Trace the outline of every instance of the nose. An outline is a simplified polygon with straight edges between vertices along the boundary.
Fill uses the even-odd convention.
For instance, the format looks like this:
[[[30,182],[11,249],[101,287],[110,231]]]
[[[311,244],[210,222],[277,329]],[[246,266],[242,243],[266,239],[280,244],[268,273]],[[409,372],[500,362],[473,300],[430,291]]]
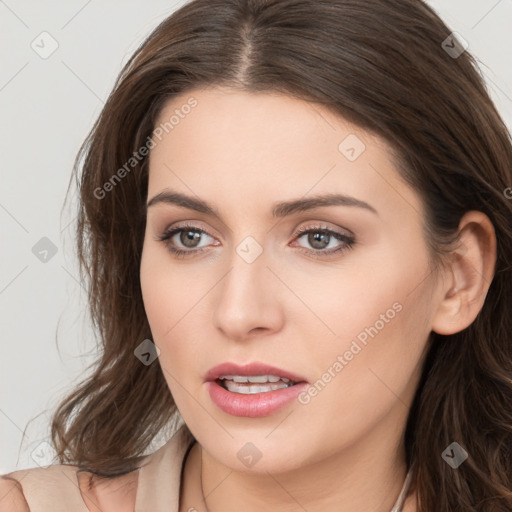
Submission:
[[[221,331],[224,337],[238,341],[244,340],[254,335],[263,335],[266,331],[271,332],[279,331],[282,327],[284,318],[283,309],[282,284],[268,267],[264,252],[255,261],[248,263],[235,252],[231,261],[232,265],[230,270],[218,285],[213,317],[214,326]]]

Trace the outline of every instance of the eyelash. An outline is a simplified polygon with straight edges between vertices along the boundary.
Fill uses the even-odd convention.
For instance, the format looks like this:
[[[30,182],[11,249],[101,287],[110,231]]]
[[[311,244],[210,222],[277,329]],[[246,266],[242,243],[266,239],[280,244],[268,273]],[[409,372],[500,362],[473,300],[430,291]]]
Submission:
[[[313,249],[309,250],[301,248],[316,258],[321,258],[335,254],[340,254],[352,249],[356,240],[352,237],[339,232],[335,231],[323,226],[314,226],[300,229],[294,234],[294,238],[300,238],[306,234],[313,233],[319,233],[327,235],[345,243],[338,248],[329,250]],[[184,225],[167,231],[161,236],[156,239],[164,243],[169,251],[178,258],[185,258],[203,252],[205,248],[187,250],[179,249],[170,244],[170,240],[173,236],[184,231],[193,231],[193,232],[207,235],[213,238],[209,233],[193,225]]]

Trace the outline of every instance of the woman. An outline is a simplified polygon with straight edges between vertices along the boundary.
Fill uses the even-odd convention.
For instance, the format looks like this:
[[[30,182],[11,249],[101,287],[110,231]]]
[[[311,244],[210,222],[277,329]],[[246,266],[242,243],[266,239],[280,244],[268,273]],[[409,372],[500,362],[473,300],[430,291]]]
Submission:
[[[512,351],[511,347],[512,151],[510,136],[487,93],[472,58],[430,7],[417,0],[266,0],[195,0],[182,7],[157,27],[125,67],[78,158],[80,197],[78,249],[84,277],[90,280],[90,309],[103,342],[103,351],[94,372],[56,410],[51,429],[60,464],[3,475],[0,511],[129,511],[333,510],[403,512],[504,511],[512,509]],[[149,445],[163,432],[168,441],[155,451]]]

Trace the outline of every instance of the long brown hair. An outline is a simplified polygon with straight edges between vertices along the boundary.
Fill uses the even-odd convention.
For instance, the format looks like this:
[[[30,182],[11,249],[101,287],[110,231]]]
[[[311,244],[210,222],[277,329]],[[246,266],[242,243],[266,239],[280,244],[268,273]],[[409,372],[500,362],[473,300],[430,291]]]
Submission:
[[[430,7],[418,0],[193,0],[172,14],[155,29],[123,68],[102,112],[80,150],[75,167],[80,197],[77,241],[82,277],[88,284],[90,312],[102,346],[92,373],[58,406],[52,421],[52,439],[61,463],[73,463],[101,475],[111,476],[132,470],[158,434],[180,416],[158,364],[145,366],[133,353],[142,341],[151,338],[140,289],[139,270],[145,224],[144,210],[148,180],[147,157],[131,161],[129,171],[126,164],[153,133],[156,118],[167,100],[198,87],[217,85],[248,91],[273,91],[320,104],[386,140],[394,150],[399,173],[423,198],[427,214],[423,222],[433,261],[440,262],[455,241],[460,218],[469,210],[483,211],[493,223],[497,238],[497,268],[481,311],[471,326],[450,337],[431,333],[429,352],[409,416],[405,437],[408,468],[415,464],[414,480],[421,512],[511,511],[512,507],[512,203],[506,191],[512,186],[512,139],[488,94],[474,58],[466,51],[459,56],[448,49],[457,47],[450,30]],[[453,470],[440,455],[455,440],[470,454],[468,460]],[[122,181],[111,181],[122,167]]]

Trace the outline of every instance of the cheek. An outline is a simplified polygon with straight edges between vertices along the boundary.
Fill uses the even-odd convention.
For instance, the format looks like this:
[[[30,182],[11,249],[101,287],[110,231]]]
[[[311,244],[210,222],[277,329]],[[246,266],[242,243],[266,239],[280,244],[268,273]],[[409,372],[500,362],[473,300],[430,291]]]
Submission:
[[[186,267],[171,265],[167,253],[157,248],[145,246],[142,256],[140,271],[141,287],[145,310],[152,333],[152,340],[160,351],[160,364],[171,374],[179,373],[181,368],[186,368],[188,362],[196,360],[196,352],[200,351],[201,341],[204,337],[204,319],[199,320],[198,316],[202,314],[201,303],[205,298],[204,283],[201,287],[196,273],[187,272]],[[206,290],[212,287],[209,285]]]
[[[141,287],[145,310],[151,330],[154,342],[160,350],[165,352],[166,348],[162,342],[170,334],[180,318],[185,314],[183,295],[183,284],[179,280],[179,274],[169,268],[169,264],[161,254],[164,251],[158,251],[150,245],[149,247],[145,245],[143,250],[140,271]]]
[[[345,268],[326,268],[313,272],[287,273],[286,282],[293,283],[293,292],[308,308],[299,303],[286,313],[295,324],[301,326],[302,340],[314,350],[317,358],[323,354],[332,357],[333,352],[342,354],[349,349],[352,340],[358,338],[362,344],[375,333],[374,324],[380,334],[390,330],[390,326],[400,321],[401,301],[407,292],[407,276],[401,272],[396,263],[394,267],[387,265],[380,267],[365,261],[363,257],[357,257]],[[368,334],[366,328],[372,328]]]
[[[429,319],[432,314],[431,290],[428,278],[422,284],[420,277],[428,274],[427,261],[418,258],[405,262],[396,255],[379,265],[361,261],[358,265],[351,266],[350,272],[340,273],[340,280],[323,281],[322,293],[315,296],[304,287],[301,291],[311,308],[329,329],[327,336],[317,336],[317,343],[309,343],[308,358],[314,365],[318,387],[318,405],[327,408],[334,402],[351,407],[363,414],[370,414],[370,408],[386,407],[405,391],[416,377],[429,334]],[[314,332],[310,329],[308,338],[314,340]]]
[[[141,289],[146,312],[155,341],[161,340],[165,335],[186,313],[188,304],[190,300],[190,284],[194,284],[188,280],[186,269],[177,267],[171,263],[171,258],[167,251],[150,240],[145,242],[142,254],[140,270]]]
[[[372,295],[367,297],[364,306],[348,304],[337,325],[338,337],[321,340],[304,355],[316,371],[307,394],[302,396],[301,409],[304,418],[314,417],[316,424],[315,431],[319,433],[313,442],[324,447],[324,438],[330,438],[341,444],[352,440],[385,421],[392,410],[395,423],[400,423],[399,419],[405,419],[416,390],[421,371],[422,355],[428,331],[418,319],[423,315],[424,308],[407,295],[409,289],[405,287],[392,294]]]
[[[159,338],[163,325],[168,307],[168,302],[172,301],[172,297],[169,297],[169,293],[174,289],[167,287],[163,281],[160,266],[154,255],[154,251],[144,246],[142,255],[140,271],[141,288],[145,310],[154,337]]]

